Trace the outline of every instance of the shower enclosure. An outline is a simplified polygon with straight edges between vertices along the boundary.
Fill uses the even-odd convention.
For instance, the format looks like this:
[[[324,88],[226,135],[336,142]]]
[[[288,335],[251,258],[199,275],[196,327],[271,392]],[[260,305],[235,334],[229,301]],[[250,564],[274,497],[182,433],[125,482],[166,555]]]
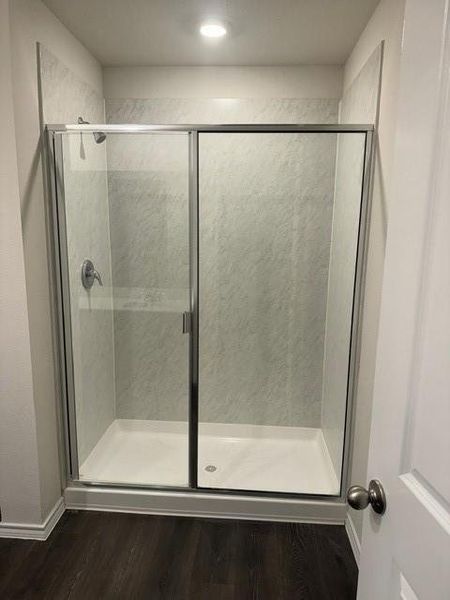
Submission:
[[[324,125],[155,126],[82,124],[48,127],[59,306],[66,437],[69,478],[86,484],[236,493],[279,494],[339,497],[344,486],[357,346],[372,137],[372,126]]]

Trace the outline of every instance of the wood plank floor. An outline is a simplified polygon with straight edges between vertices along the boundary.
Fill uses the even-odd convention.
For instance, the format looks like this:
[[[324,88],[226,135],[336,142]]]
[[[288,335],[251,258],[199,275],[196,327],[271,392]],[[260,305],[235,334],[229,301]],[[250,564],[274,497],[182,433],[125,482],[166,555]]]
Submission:
[[[72,599],[229,600],[261,599],[266,600],[348,600],[356,598],[357,568],[343,527],[339,526],[240,521],[76,511],[66,511],[47,542],[0,539],[0,596],[1,600],[20,599]]]

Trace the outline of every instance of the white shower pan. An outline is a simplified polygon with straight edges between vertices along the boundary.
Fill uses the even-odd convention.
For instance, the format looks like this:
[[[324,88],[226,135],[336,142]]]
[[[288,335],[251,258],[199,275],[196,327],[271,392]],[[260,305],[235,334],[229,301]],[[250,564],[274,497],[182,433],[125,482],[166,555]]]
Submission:
[[[231,424],[199,423],[198,467],[198,484],[200,488],[328,495],[339,495],[339,484],[321,430],[316,428],[285,427]],[[80,481],[103,483],[183,487],[188,486],[188,427],[186,422],[117,419],[107,429],[80,468]]]

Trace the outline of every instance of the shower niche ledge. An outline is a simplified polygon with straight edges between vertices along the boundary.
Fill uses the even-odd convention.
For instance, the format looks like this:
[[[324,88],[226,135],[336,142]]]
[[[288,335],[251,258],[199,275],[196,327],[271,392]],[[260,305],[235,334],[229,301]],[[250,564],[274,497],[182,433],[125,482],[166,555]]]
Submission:
[[[143,289],[137,288],[133,289],[125,288],[121,289],[114,288],[114,290],[105,287],[94,294],[82,293],[79,297],[79,308],[83,310],[120,310],[151,312],[183,313],[189,304],[189,291],[183,293],[184,297],[180,297],[180,291],[169,289]]]

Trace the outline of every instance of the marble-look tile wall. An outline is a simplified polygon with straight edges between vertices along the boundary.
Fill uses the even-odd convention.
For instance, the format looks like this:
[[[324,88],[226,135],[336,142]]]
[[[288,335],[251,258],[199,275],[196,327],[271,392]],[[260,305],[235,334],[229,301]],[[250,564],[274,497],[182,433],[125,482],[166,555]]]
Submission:
[[[107,123],[178,124],[207,124],[216,123],[220,124],[271,123],[277,124],[298,123],[336,123],[338,115],[338,100],[329,98],[309,99],[286,98],[260,99],[218,98],[214,99],[190,98],[122,99],[110,99],[105,100],[106,112]]]
[[[364,136],[360,134],[342,134],[338,136],[335,193],[329,275],[325,343],[325,355],[323,369],[322,429],[336,473],[341,471],[346,408],[348,361],[351,331],[352,304],[359,219],[364,151]],[[380,85],[382,50],[380,45],[373,53],[351,85],[344,94],[340,106],[340,122],[348,124],[353,123],[376,124],[376,120]]]
[[[315,427],[320,425],[322,372],[336,140],[335,134],[205,134],[200,136],[200,352],[199,373],[200,421]]]
[[[78,448],[80,463],[84,460],[115,417],[113,316],[111,287],[112,283],[105,145],[95,144],[92,134],[72,134],[64,137],[64,174],[65,197],[70,289]],[[40,58],[41,104],[44,123],[75,123],[79,115],[92,122],[104,122],[104,102],[102,97],[87,84],[76,76],[42,45],[39,49]],[[89,293],[81,285],[80,270],[84,258],[91,258],[102,276],[104,287],[100,288],[96,283]]]
[[[243,140],[237,137],[201,140],[202,175],[201,250],[200,418],[204,421],[320,426],[324,327],[333,195],[336,137],[332,134],[320,136],[285,136]],[[187,172],[180,168],[187,152],[157,138],[149,144],[144,136],[128,136],[108,141],[109,189],[113,279],[116,306],[124,306],[123,297],[131,298],[128,309],[116,311],[115,330],[117,415],[124,418],[187,419],[187,341],[181,333],[181,312],[188,306],[185,296],[188,271],[187,234]],[[153,99],[106,100],[106,121],[117,123],[330,123],[337,122],[337,99]],[[159,310],[152,310],[155,297],[159,299]]]
[[[171,420],[188,420],[188,336],[182,334],[182,312],[189,310],[189,143],[187,134],[156,134],[152,135],[109,135],[107,140],[112,263],[115,316],[114,322],[115,338],[117,417],[124,418]]]

